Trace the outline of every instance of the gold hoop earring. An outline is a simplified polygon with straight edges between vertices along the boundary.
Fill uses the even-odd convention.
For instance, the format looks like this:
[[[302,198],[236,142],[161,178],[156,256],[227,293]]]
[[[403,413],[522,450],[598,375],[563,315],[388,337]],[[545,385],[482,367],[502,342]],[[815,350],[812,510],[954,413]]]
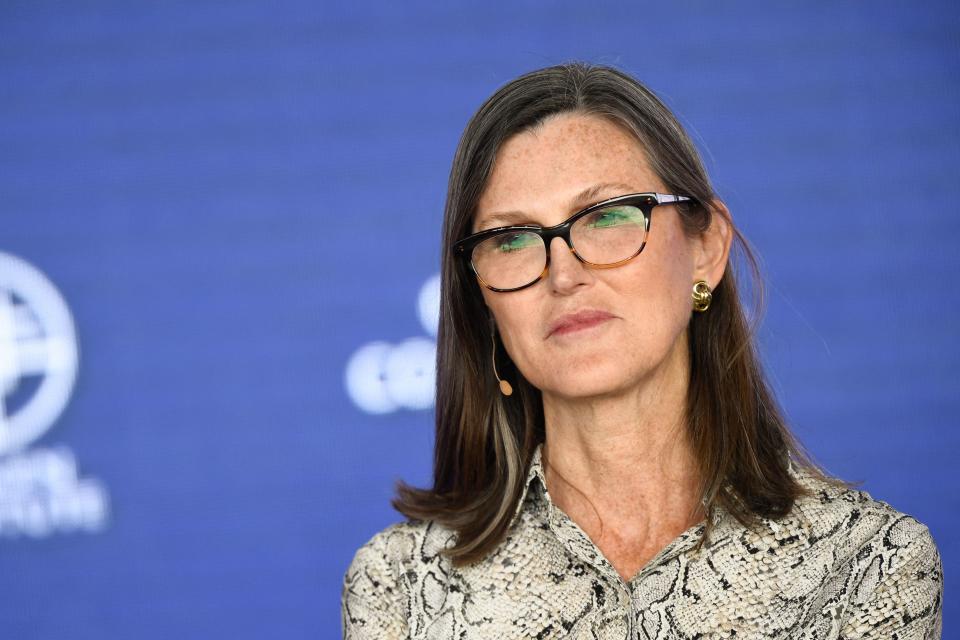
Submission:
[[[495,330],[493,328],[491,332],[492,346],[492,359],[494,372],[495,376],[499,382],[499,387],[501,392],[504,396],[508,396],[512,395],[513,391],[512,387],[509,382],[500,378],[497,372],[496,365],[496,353]]]
[[[693,291],[692,295],[693,301],[693,309],[698,312],[704,312],[709,308],[712,298],[712,294],[711,289],[705,280],[698,280],[693,286]]]

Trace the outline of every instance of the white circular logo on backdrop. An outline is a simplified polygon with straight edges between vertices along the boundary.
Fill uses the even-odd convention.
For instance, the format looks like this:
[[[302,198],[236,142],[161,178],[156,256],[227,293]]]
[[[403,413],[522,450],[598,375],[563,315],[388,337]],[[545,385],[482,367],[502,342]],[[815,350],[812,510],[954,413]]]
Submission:
[[[348,392],[356,405],[366,412],[376,414],[389,413],[402,408],[417,410],[430,408],[434,401],[435,367],[436,347],[433,341],[422,338],[410,338],[397,345],[379,341],[366,344],[354,353],[347,365],[345,380]]]
[[[419,292],[417,306],[418,316],[423,327],[431,336],[436,337],[438,332],[438,328],[440,307],[440,275],[437,274],[426,281]]]
[[[358,348],[347,363],[344,379],[348,394],[356,406],[367,413],[384,414],[402,409],[417,410],[429,409],[435,403],[436,345],[434,338],[437,333],[439,313],[440,277],[438,273],[426,281],[419,291],[416,304],[417,315],[423,328],[432,338],[412,337],[394,345],[380,340],[370,342]]]
[[[69,401],[77,375],[78,357],[76,334],[72,317],[64,299],[56,288],[40,271],[21,259],[0,251],[0,456],[22,449],[38,438],[53,425]]]

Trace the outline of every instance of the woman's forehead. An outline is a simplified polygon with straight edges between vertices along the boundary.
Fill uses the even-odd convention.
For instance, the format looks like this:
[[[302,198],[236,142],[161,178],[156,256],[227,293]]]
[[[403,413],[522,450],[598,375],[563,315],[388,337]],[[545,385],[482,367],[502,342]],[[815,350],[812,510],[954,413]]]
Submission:
[[[539,127],[512,136],[500,148],[474,214],[474,226],[500,226],[484,224],[486,220],[497,216],[502,219],[516,218],[517,212],[532,216],[560,210],[581,208],[594,202],[625,193],[662,190],[662,183],[649,166],[645,150],[636,138],[622,127],[603,118],[578,114],[551,119]]]

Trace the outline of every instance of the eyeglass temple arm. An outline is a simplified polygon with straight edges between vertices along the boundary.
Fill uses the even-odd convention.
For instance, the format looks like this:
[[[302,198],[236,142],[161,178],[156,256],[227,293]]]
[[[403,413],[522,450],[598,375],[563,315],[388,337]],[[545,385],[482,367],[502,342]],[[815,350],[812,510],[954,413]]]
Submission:
[[[671,203],[691,200],[690,197],[668,194],[654,193],[657,199],[659,204]]]

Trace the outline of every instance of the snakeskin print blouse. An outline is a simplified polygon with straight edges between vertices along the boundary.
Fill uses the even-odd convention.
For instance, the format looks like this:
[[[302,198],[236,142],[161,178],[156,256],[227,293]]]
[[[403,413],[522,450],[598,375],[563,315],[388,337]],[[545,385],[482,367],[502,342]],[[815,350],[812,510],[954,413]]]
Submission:
[[[942,563],[933,539],[926,525],[862,491],[834,488],[791,465],[791,473],[816,493],[799,499],[788,517],[763,521],[759,531],[744,528],[722,507],[711,510],[715,529],[698,553],[692,549],[704,531],[702,522],[680,534],[626,583],[582,529],[551,501],[545,482],[538,447],[531,462],[524,491],[507,536],[484,561],[456,570],[438,551],[453,544],[455,533],[429,520],[395,523],[373,536],[356,553],[343,578],[341,609],[344,639],[444,639],[571,638],[612,639],[800,638],[809,639],[862,638],[939,639],[942,625]]]

